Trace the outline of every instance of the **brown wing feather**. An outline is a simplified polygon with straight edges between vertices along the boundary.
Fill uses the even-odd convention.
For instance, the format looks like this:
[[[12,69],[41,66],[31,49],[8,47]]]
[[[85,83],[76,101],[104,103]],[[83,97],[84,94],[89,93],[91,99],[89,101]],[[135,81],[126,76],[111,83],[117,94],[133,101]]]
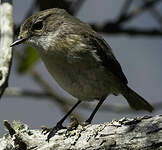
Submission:
[[[122,73],[122,69],[119,63],[116,59],[112,52],[111,47],[104,41],[105,40],[98,37],[92,35],[86,34],[82,37],[86,38],[85,41],[87,41],[87,44],[91,45],[93,49],[96,49],[96,53],[102,61],[102,65],[110,71],[115,75],[125,84],[129,83],[128,82],[123,72]]]

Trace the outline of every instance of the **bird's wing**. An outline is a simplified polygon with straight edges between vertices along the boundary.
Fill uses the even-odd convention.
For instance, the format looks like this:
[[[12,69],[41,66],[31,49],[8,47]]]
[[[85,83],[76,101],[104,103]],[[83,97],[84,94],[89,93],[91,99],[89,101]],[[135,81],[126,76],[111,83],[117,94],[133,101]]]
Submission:
[[[96,54],[100,59],[103,66],[110,71],[116,76],[125,84],[129,83],[128,82],[123,72],[122,73],[122,69],[119,63],[116,59],[112,51],[111,47],[107,44],[105,40],[98,36],[92,35],[87,33],[87,34],[82,35],[83,39],[83,42],[91,47],[96,50],[95,52]]]

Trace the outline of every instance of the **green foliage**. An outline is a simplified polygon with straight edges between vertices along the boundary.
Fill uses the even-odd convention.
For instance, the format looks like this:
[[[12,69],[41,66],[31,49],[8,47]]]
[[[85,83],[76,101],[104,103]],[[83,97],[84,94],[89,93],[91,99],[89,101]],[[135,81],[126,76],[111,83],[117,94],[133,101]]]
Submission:
[[[18,71],[19,73],[23,73],[27,71],[34,65],[36,65],[34,64],[38,61],[39,57],[37,52],[31,47],[26,47],[25,50],[24,58],[20,61],[18,68]]]

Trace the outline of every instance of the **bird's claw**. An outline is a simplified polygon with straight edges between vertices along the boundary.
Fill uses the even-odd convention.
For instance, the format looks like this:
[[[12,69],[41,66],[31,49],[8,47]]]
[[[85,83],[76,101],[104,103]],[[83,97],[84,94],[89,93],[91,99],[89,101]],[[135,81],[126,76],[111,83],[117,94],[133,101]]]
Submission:
[[[77,128],[79,124],[78,120],[73,116],[70,117],[70,122],[68,126],[67,127],[67,131],[70,131]]]
[[[44,126],[41,126],[42,132],[44,135],[45,135],[52,130],[52,128],[48,128]]]
[[[82,126],[86,126],[92,123],[88,122],[89,121],[83,121],[85,122],[81,122],[80,125]]]
[[[61,125],[59,124],[57,124],[57,125],[48,131],[47,134],[49,131],[49,133],[46,140],[47,141],[49,142],[50,138],[54,136],[57,132],[58,131],[62,129],[66,129],[66,127],[63,127],[61,123]]]

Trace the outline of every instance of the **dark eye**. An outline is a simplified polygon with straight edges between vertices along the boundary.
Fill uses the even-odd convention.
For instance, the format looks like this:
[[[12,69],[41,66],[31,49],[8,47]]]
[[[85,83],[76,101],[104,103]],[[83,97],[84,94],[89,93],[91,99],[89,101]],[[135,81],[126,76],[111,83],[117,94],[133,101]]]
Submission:
[[[41,21],[36,23],[32,26],[33,31],[34,30],[41,30],[43,27],[43,22]]]

